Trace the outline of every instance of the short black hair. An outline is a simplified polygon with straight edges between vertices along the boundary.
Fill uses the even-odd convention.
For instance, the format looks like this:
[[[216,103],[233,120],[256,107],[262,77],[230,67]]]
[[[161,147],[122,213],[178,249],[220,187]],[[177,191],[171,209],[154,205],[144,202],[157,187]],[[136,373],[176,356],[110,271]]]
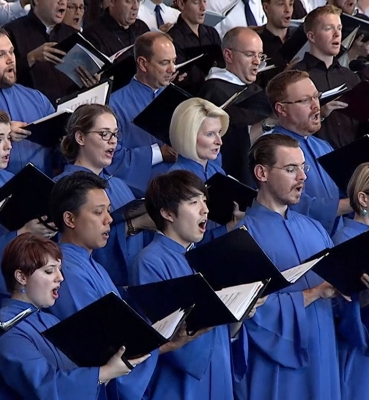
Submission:
[[[72,174],[62,177],[55,185],[51,193],[49,203],[50,216],[61,234],[65,230],[63,214],[68,211],[75,214],[79,212],[80,207],[86,202],[86,196],[89,191],[95,189],[102,189],[104,190],[108,188],[108,184],[106,180],[91,172],[81,171],[77,171]]]
[[[161,215],[161,209],[174,213],[177,217],[179,204],[183,201],[186,201],[200,193],[207,197],[208,195],[206,187],[203,181],[198,176],[191,172],[184,170],[176,170],[169,173],[158,176],[151,181],[148,188],[145,199],[147,211],[159,231],[164,231],[167,222]]]

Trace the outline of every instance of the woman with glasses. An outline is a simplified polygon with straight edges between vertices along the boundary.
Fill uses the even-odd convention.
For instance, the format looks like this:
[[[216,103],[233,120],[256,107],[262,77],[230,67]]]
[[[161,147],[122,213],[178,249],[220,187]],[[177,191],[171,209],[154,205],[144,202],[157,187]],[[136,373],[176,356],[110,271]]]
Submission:
[[[111,211],[116,210],[135,199],[131,189],[120,179],[107,174],[103,170],[112,163],[120,134],[117,127],[117,121],[113,112],[108,106],[96,104],[78,106],[71,117],[67,126],[67,134],[63,140],[61,146],[62,152],[69,162],[65,167],[64,172],[55,178],[56,182],[62,177],[81,170],[95,173],[108,181],[109,187],[106,191],[111,203]],[[128,284],[128,270],[136,255],[143,248],[143,235],[140,230],[153,228],[153,224],[147,213],[142,216],[112,225],[107,246],[94,252],[94,259],[105,267],[116,286],[123,286]]]
[[[66,12],[63,21],[63,23],[69,25],[77,30],[82,31],[83,18],[85,13],[87,9],[87,7],[84,2],[84,0],[70,0],[69,2],[68,0]]]
[[[338,319],[338,345],[339,363],[341,378],[341,384],[342,400],[357,400],[366,396],[368,390],[369,368],[369,294],[367,289],[357,294],[352,295],[352,302],[338,301],[336,306]],[[354,215],[353,219],[344,218],[344,226],[336,232],[332,239],[336,245],[346,241],[369,230],[369,216],[368,212],[369,204],[369,163],[363,163],[357,167],[348,185],[347,192]],[[369,277],[365,273],[362,278],[363,283],[369,288]]]

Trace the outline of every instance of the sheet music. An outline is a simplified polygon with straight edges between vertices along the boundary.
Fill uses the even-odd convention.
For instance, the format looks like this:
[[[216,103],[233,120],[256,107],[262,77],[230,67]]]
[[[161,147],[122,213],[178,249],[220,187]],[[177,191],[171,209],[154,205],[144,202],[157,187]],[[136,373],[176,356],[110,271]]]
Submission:
[[[324,257],[326,256],[326,254],[314,260],[302,264],[292,268],[286,270],[282,272],[282,274],[287,281],[291,283],[294,283],[308,271]]]

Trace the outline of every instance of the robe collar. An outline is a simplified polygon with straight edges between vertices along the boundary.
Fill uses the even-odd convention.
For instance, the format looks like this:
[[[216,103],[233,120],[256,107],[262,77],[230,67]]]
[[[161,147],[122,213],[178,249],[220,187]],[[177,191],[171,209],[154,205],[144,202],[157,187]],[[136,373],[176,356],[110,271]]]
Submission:
[[[91,258],[91,254],[84,248],[80,246],[76,245],[72,243],[58,243],[58,244],[62,251],[67,251],[76,253],[84,258],[89,260]]]
[[[72,164],[67,164],[64,169],[64,171],[69,173],[71,174],[78,171],[82,171],[94,173],[91,170],[83,166],[76,165]],[[98,177],[108,180],[113,176],[108,174],[107,174],[105,170],[102,170]]]
[[[344,227],[347,228],[349,228],[354,230],[359,234],[363,233],[369,230],[369,226],[360,222],[353,220],[349,218],[345,218],[343,219],[344,223]]]
[[[155,89],[155,90],[138,80],[136,76],[134,76],[131,81],[131,84],[135,90],[140,90],[148,92],[151,94],[159,95],[167,86],[161,87],[163,88]]]
[[[41,310],[33,305],[34,304],[29,303],[16,299],[9,298],[5,298],[2,303],[2,308],[4,308],[11,307],[11,308],[14,312],[14,314],[17,314],[31,307],[32,311],[39,311]]]
[[[304,136],[289,130],[279,125],[278,125],[274,127],[273,133],[279,133],[288,135],[294,138],[300,142],[300,143],[310,139],[309,138],[313,135]]]
[[[217,67],[212,67],[206,79],[206,80],[213,79],[218,79],[231,83],[241,86],[248,86],[244,82],[239,79],[236,75],[226,69],[219,68]]]
[[[157,233],[156,232],[155,238],[154,236],[153,242],[159,243],[171,250],[177,253],[183,254],[186,253],[187,249],[183,246],[177,242],[166,236],[161,232]]]
[[[288,207],[287,206],[286,216],[284,217],[280,214],[276,212],[269,209],[255,200],[253,201],[252,207],[248,208],[246,212],[246,216],[247,215],[259,218],[263,218],[263,217],[274,220],[275,221],[281,221],[291,219],[292,214]],[[241,223],[238,225],[242,226],[243,224]]]
[[[201,175],[205,173],[206,174],[208,170],[208,167],[209,163],[211,160],[208,161],[205,167],[197,161],[178,155],[178,162],[184,164],[191,165],[196,173]]]

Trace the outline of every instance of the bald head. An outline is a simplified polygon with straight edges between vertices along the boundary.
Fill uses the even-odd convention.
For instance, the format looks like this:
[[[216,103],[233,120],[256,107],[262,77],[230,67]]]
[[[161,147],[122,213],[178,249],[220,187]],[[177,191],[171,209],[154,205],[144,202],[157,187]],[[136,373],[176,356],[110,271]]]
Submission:
[[[168,34],[157,32],[151,31],[143,34],[138,37],[135,42],[134,47],[134,56],[136,63],[138,58],[139,57],[143,57],[149,61],[155,53],[154,47],[166,46],[174,49],[172,38]]]
[[[226,64],[226,69],[236,75],[240,80],[246,84],[253,83],[256,79],[259,67],[261,62],[260,58],[263,52],[263,44],[258,34],[252,29],[244,27],[238,27],[230,30],[224,37],[222,43],[223,54]]]

